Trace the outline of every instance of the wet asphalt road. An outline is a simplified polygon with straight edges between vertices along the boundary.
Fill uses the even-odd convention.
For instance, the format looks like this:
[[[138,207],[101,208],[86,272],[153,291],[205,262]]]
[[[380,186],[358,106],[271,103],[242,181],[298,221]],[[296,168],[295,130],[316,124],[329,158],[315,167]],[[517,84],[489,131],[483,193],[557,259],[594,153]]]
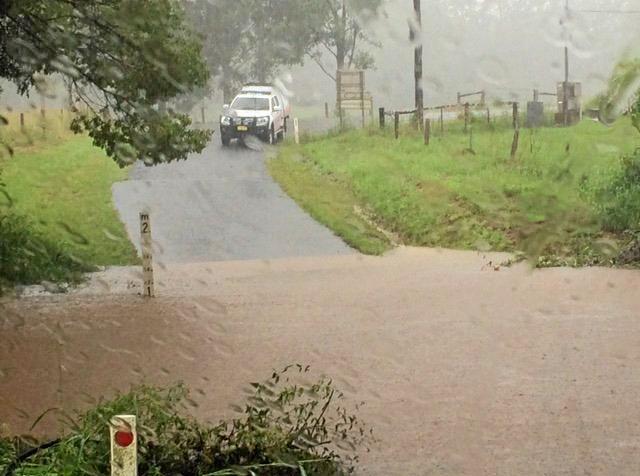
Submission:
[[[154,261],[162,263],[180,263],[332,255],[355,253],[329,230],[315,221],[284,193],[267,172],[265,161],[266,153],[249,149],[237,143],[228,148],[222,148],[215,134],[210,144],[202,153],[184,161],[150,167],[136,163],[128,181],[113,184],[113,196],[115,205],[133,243],[139,248],[139,212],[146,208],[150,211],[154,244]]]

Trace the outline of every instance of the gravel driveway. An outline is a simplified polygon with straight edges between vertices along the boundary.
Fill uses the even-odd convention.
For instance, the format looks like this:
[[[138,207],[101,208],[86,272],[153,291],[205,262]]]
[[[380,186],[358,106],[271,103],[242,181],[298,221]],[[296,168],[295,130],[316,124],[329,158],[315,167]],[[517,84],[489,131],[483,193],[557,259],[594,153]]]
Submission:
[[[291,200],[270,177],[265,166],[265,153],[251,150],[237,144],[224,149],[220,145],[216,135],[202,154],[193,156],[189,160],[149,167],[137,163],[128,181],[115,184],[113,188],[114,201],[133,243],[139,245],[139,212],[147,207],[151,213],[153,239],[156,247],[154,259],[161,263],[217,261],[350,254],[354,252],[329,230],[312,219]]]

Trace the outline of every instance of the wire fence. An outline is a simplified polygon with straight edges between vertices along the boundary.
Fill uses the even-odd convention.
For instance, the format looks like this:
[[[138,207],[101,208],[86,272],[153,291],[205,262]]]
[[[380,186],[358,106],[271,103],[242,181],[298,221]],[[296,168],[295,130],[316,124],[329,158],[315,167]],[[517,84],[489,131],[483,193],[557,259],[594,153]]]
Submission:
[[[444,134],[450,131],[458,131],[467,132],[471,127],[486,126],[494,128],[510,127],[515,130],[524,127],[550,127],[554,125],[554,111],[549,107],[531,106],[528,102],[528,109],[523,111],[520,103],[515,101],[494,101],[490,103],[481,102],[475,103],[459,103],[428,106],[423,109],[423,117],[426,124],[416,124],[418,109],[387,111],[383,106],[378,109],[378,124],[381,129],[385,129],[390,121],[396,138],[400,137],[401,124],[409,122],[422,130],[429,126],[431,134]]]

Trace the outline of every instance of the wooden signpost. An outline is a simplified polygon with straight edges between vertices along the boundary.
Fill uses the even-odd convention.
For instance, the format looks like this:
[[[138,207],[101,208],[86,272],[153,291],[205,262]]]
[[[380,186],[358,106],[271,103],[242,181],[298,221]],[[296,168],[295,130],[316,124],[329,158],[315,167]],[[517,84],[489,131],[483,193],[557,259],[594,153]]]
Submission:
[[[468,130],[470,122],[470,105],[468,102],[464,104],[464,132],[466,133]]]
[[[153,273],[152,250],[152,242],[151,233],[150,216],[148,212],[140,212],[141,245],[142,263],[143,271],[143,296],[148,297],[154,297],[154,280]]]
[[[424,144],[428,146],[430,144],[431,124],[431,120],[428,118],[424,120]]]
[[[337,70],[337,104],[340,121],[340,126],[342,129],[344,122],[344,110],[360,110],[362,118],[362,126],[365,127],[365,112],[368,111],[373,115],[373,103],[371,95],[365,91],[365,78],[364,71],[360,70]]]
[[[394,131],[395,139],[398,139],[399,137],[399,126],[400,116],[399,112],[395,112],[394,115]]]

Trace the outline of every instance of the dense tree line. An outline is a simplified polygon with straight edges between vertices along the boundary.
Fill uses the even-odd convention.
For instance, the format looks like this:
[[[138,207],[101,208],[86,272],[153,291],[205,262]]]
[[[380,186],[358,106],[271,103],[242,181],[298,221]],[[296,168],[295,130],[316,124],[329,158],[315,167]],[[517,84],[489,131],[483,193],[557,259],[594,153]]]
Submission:
[[[0,5],[0,77],[14,83],[20,93],[25,94],[38,87],[46,76],[57,73],[65,78],[71,103],[77,112],[71,127],[75,132],[85,132],[117,162],[124,165],[138,159],[151,163],[187,158],[188,153],[201,150],[208,140],[208,132],[189,130],[190,118],[162,107],[167,100],[207,84],[209,73],[202,58],[200,41],[185,25],[182,5],[176,0],[98,0],[89,2],[84,0],[1,0]]]
[[[191,23],[203,40],[204,52],[211,74],[217,79],[226,99],[230,98],[234,90],[241,84],[251,80],[262,82],[272,80],[283,67],[301,64],[307,59],[313,59],[330,78],[335,79],[335,70],[350,67],[367,68],[373,66],[373,58],[367,51],[367,45],[375,45],[366,31],[365,26],[369,18],[375,16],[384,0],[238,0],[231,2],[223,0],[194,0],[184,2]]]
[[[41,88],[45,78],[53,74],[62,75],[68,88],[69,101],[76,113],[71,128],[77,132],[85,132],[121,166],[140,159],[149,164],[186,158],[190,152],[203,150],[210,132],[191,130],[189,116],[175,111],[184,97],[201,97],[219,86],[227,99],[240,84],[250,80],[272,81],[283,67],[302,63],[311,57],[330,78],[338,68],[372,66],[372,58],[366,51],[366,44],[373,44],[363,28],[368,16],[375,15],[383,0],[147,0],[0,0],[0,78],[14,83],[21,94],[27,95],[35,88]]]

